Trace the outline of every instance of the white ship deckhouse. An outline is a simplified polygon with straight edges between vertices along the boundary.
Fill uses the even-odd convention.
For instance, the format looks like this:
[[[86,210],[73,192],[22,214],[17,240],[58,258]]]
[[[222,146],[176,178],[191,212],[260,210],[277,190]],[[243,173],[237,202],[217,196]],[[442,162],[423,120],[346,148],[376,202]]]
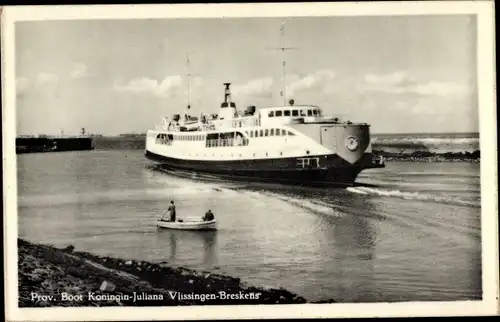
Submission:
[[[224,99],[217,114],[194,117],[189,114],[190,106],[184,116],[178,114],[164,118],[161,129],[147,131],[145,156],[159,163],[166,168],[212,174],[237,179],[292,183],[322,183],[348,185],[353,184],[357,176],[364,169],[384,167],[383,161],[372,158],[369,125],[365,123],[354,123],[323,115],[322,108],[312,105],[295,105],[292,99],[282,106],[267,107],[256,110],[255,106],[250,106],[243,112],[238,112],[236,103],[231,100],[230,83],[224,83]]]

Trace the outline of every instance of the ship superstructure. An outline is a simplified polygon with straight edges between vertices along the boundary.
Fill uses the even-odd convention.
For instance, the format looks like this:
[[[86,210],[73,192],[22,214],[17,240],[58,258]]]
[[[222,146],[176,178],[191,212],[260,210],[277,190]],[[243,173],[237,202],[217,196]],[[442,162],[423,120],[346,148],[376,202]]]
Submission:
[[[291,99],[285,105],[260,108],[249,106],[245,111],[238,111],[236,104],[231,98],[230,83],[224,83],[224,99],[217,114],[194,117],[190,115],[190,105],[184,115],[175,114],[171,117],[164,117],[161,128],[147,131],[145,154],[147,158],[158,162],[165,168],[213,174],[238,179],[291,183],[320,183],[349,185],[353,183],[360,172],[365,169],[384,167],[383,161],[372,157],[371,151],[369,123],[354,123],[323,115],[322,108],[314,105],[298,105]]]

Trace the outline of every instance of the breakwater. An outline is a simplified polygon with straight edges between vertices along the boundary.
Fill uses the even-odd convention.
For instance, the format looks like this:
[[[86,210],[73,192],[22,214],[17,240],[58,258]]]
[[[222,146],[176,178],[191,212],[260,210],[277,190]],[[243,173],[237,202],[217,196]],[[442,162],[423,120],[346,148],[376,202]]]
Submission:
[[[19,298],[18,302],[20,307],[83,306],[167,306],[190,305],[222,305],[307,303],[306,299],[283,289],[264,288],[247,285],[238,278],[180,267],[170,267],[167,262],[154,263],[122,259],[95,255],[88,252],[75,252],[73,245],[62,249],[46,245],[32,243],[18,238],[18,264]],[[332,299],[320,303],[333,303]]]
[[[401,153],[389,152],[381,150],[373,150],[373,154],[377,157],[383,157],[385,161],[399,161],[422,162],[480,162],[480,151],[476,150],[472,152],[464,151],[466,152],[448,152],[440,153],[428,151],[415,151],[410,153],[406,153],[402,152]]]
[[[72,151],[82,151],[94,149],[93,137],[59,137],[42,136],[38,137],[16,137],[16,154],[29,153],[55,152]]]

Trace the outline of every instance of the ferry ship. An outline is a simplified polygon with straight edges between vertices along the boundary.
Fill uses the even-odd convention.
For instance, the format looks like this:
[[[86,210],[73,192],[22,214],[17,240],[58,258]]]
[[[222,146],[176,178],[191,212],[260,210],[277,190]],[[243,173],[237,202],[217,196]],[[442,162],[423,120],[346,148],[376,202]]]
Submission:
[[[324,115],[322,109],[315,105],[295,105],[293,98],[279,106],[264,107],[257,110],[255,106],[249,106],[243,111],[238,111],[236,104],[231,98],[230,83],[224,83],[224,99],[217,114],[208,115],[202,114],[198,117],[190,116],[190,104],[184,115],[177,114],[164,118],[160,128],[147,130],[145,153],[147,158],[156,162],[165,169],[215,175],[223,178],[291,184],[352,185],[361,171],[368,169],[385,167],[383,159],[376,158],[371,154],[370,125],[366,123],[355,123]]]

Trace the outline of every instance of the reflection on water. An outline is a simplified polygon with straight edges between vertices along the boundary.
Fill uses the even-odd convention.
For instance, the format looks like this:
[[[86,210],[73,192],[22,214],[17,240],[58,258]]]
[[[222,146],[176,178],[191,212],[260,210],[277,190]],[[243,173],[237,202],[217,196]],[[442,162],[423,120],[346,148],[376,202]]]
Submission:
[[[355,301],[363,300],[363,298],[373,296],[374,268],[373,259],[375,255],[376,245],[376,234],[372,224],[367,219],[353,216],[346,216],[341,219],[334,228],[333,231],[337,249],[333,253],[334,260],[337,266],[337,278],[347,283],[343,283],[341,291],[342,297]],[[351,276],[356,276],[355,280]]]
[[[174,230],[158,228],[158,238],[161,244],[170,249],[165,260],[172,264],[181,263],[184,257],[204,258],[201,265],[207,269],[219,265],[218,260],[217,231],[192,231]]]
[[[378,219],[370,218],[369,214],[378,212],[376,205],[372,203],[369,197],[363,196],[351,196],[338,200],[336,205],[346,209],[362,209],[366,212],[364,216],[353,214],[345,214],[336,218],[325,217],[324,219],[329,228],[325,232],[324,237],[332,243],[323,245],[330,247],[321,252],[325,256],[323,265],[334,267],[331,280],[335,282],[331,285],[324,285],[331,295],[333,291],[338,297],[348,301],[365,301],[374,297],[376,289],[374,285],[374,260],[376,251],[377,231],[375,224]]]

